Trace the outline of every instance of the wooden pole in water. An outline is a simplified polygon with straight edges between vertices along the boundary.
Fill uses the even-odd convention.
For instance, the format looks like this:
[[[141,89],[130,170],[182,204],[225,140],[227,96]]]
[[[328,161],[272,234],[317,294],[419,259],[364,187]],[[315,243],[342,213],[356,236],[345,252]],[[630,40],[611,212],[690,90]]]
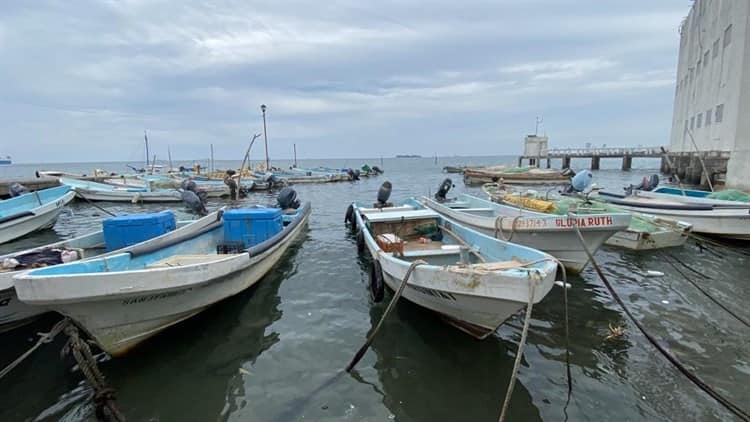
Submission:
[[[294,150],[294,166],[296,169],[297,165],[297,158],[296,147],[296,143],[293,144]]]
[[[146,163],[146,168],[148,168],[149,164],[149,148],[147,134],[145,129],[144,132],[145,147]]]
[[[265,151],[266,161],[266,171],[270,171],[270,164],[268,146],[267,135],[266,112],[267,107],[264,103],[263,105],[262,103],[261,108],[263,118],[264,134]]]
[[[168,147],[168,155],[169,167],[168,172],[171,172],[173,168],[171,153],[171,150],[169,144]]]
[[[152,174],[154,173],[154,169],[156,164],[156,155],[154,154],[152,162],[151,173]]]
[[[211,161],[210,165],[211,169],[211,173],[213,173],[215,171],[214,158],[214,153],[213,144],[210,144],[210,151],[211,157],[210,161]]]

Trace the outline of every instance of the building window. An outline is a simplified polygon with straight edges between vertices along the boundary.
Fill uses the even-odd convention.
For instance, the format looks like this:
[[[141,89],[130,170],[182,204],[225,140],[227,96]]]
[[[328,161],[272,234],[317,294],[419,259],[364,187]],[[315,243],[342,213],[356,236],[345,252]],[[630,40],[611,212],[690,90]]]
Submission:
[[[724,34],[723,47],[725,48],[731,43],[732,37],[732,24],[731,24],[725,29]]]
[[[705,126],[709,126],[711,124],[712,110],[710,109],[705,112]]]
[[[723,118],[723,114],[724,104],[721,104],[716,106],[715,114],[714,115],[714,119],[715,123],[718,123],[722,122]]]
[[[719,40],[717,39],[713,44],[713,52],[712,57],[715,58],[718,56],[719,52]]]
[[[690,120],[690,130],[692,131],[694,128],[695,120],[695,116],[692,116]]]
[[[696,128],[701,128],[702,124],[702,121],[703,115],[704,114],[700,113],[697,115]]]
[[[709,51],[705,51],[703,59],[704,67],[708,67],[709,61]]]

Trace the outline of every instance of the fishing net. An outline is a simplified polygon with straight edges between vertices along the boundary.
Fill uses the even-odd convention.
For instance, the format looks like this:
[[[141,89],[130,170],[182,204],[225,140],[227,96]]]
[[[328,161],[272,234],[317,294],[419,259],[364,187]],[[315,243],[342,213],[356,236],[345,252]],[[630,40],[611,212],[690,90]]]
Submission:
[[[526,166],[524,167],[510,167],[503,170],[503,172],[508,173],[522,173],[529,172],[533,167]]]
[[[711,193],[706,197],[710,199],[723,200],[735,201],[744,202],[750,202],[750,195],[744,192],[738,190],[729,189],[721,191]]]

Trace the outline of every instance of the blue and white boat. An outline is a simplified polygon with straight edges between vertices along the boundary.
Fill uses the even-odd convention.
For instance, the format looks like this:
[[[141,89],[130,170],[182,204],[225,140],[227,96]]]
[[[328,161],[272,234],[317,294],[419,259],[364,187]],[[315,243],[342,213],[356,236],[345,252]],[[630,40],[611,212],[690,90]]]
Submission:
[[[67,185],[24,194],[16,197],[0,201],[0,244],[16,239],[38,230],[52,227],[55,223],[64,206],[74,199],[75,195]]]
[[[129,202],[135,203],[144,202],[178,202],[182,201],[180,192],[175,189],[164,189],[151,191],[148,187],[139,187],[117,186],[89,181],[67,178],[64,177],[59,179],[60,183],[70,187],[79,195],[89,200],[94,201]]]
[[[107,222],[118,223],[119,229],[128,231],[128,240],[116,246],[109,242],[110,250],[117,247],[117,251],[107,252],[104,230],[100,230],[80,236],[21,251],[11,253],[0,256],[0,332],[4,332],[30,322],[36,317],[49,311],[46,307],[28,305],[19,301],[14,288],[13,277],[36,266],[52,266],[66,261],[90,259],[107,253],[111,254],[124,252],[143,242],[153,244],[163,241],[162,236],[171,232],[171,224],[158,223],[170,218],[174,220],[173,214],[172,213],[142,214],[118,217],[114,219],[105,220],[105,226]],[[177,235],[188,236],[202,226],[194,221],[180,221],[175,224],[179,231],[175,234],[168,235],[172,238]],[[207,224],[212,220],[203,220]],[[192,224],[189,228],[180,229]],[[119,246],[126,246],[121,250]],[[150,225],[149,220],[153,221]]]
[[[100,258],[29,271],[15,277],[14,282],[19,299],[27,304],[46,307],[69,317],[92,337],[101,349],[114,356],[121,355],[153,335],[198,313],[210,306],[255,284],[278,263],[295,239],[301,238],[312,208],[307,203],[298,208],[262,208],[236,209],[212,214],[198,221],[211,221],[190,237],[179,236],[169,241],[137,248]]]
[[[12,164],[12,161],[11,156],[7,155],[5,156],[0,156],[0,165],[8,165]]]
[[[415,199],[408,199],[400,206],[369,207],[362,203],[353,203],[347,214],[348,222],[358,229],[357,240],[359,251],[368,250],[373,259],[370,269],[370,290],[375,301],[382,299],[384,284],[394,290],[398,289],[413,261],[420,259],[428,263],[416,267],[408,281],[402,295],[411,302],[440,314],[452,325],[479,339],[487,337],[509,318],[528,304],[533,284],[533,302],[537,303],[545,297],[554,284],[558,264],[552,256],[537,250],[496,239],[468,228],[427,208]]]

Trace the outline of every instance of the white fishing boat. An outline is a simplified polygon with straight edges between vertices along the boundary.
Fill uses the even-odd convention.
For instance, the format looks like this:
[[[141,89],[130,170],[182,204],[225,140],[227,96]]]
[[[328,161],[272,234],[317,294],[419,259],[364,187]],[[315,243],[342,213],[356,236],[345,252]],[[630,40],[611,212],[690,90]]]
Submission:
[[[99,230],[78,237],[0,256],[0,332],[4,332],[22,325],[31,321],[36,317],[48,311],[45,307],[28,305],[18,300],[13,283],[13,277],[31,268],[55,265],[63,262],[63,254],[73,260],[83,260],[107,254],[104,231]],[[124,252],[140,244],[137,240],[152,244],[161,241],[160,237],[150,237],[149,233],[144,233],[144,217],[158,217],[160,214],[141,214],[134,216],[129,241],[133,246],[128,246],[108,254]],[[178,229],[197,222],[197,225],[179,232],[180,234],[190,233],[202,224],[195,221],[180,221],[175,224]],[[210,218],[203,220],[204,224],[214,221]],[[133,232],[140,229],[140,233]],[[168,233],[165,229],[162,234]]]
[[[425,197],[421,200],[428,207],[445,216],[491,236],[503,239],[549,253],[561,261],[566,268],[573,272],[580,272],[588,262],[588,257],[577,236],[574,226],[578,226],[589,250],[593,253],[612,236],[619,231],[626,229],[631,221],[631,215],[627,213],[589,213],[570,216],[552,215],[530,210],[500,204],[462,193],[457,199],[440,202]]]
[[[65,178],[59,178],[61,184],[66,185],[73,189],[76,193],[88,200],[95,201],[128,202],[136,203],[143,202],[178,202],[182,201],[180,192],[175,189],[167,189],[151,191],[144,188],[137,188],[121,187],[95,182]]]
[[[382,299],[384,284],[394,290],[398,289],[414,260],[424,260],[428,264],[416,266],[408,280],[402,296],[413,303],[438,313],[451,324],[473,336],[481,339],[491,334],[504,322],[527,305],[534,285],[533,303],[539,303],[554,286],[557,264],[551,256],[533,249],[489,237],[442,216],[414,200],[406,200],[402,206],[369,208],[360,203],[353,203],[348,212],[348,220],[358,228],[358,247],[362,250],[367,249],[373,258],[370,269],[370,289],[375,300]]]
[[[664,198],[645,194],[641,191],[635,191],[630,195],[622,195],[603,191],[599,191],[595,197],[623,209],[687,222],[693,226],[693,232],[732,239],[745,240],[750,240],[750,204],[745,204],[733,201],[729,204],[718,204],[687,202],[679,199],[675,199],[671,196]]]
[[[65,205],[72,201],[75,195],[67,185],[24,194],[16,197],[0,201],[0,243],[4,243],[24,236],[35,231],[52,227],[56,221],[58,216]]]
[[[175,238],[171,241],[91,260],[29,271],[15,277],[14,282],[19,299],[28,304],[47,307],[69,317],[93,338],[101,349],[114,356],[121,355],[153,335],[198,313],[215,303],[249,288],[275,266],[295,239],[299,238],[307,224],[311,208],[307,202],[301,208],[261,208],[229,210],[212,216],[213,222],[191,236]],[[285,203],[300,205],[296,199]]]
[[[675,247],[682,246],[687,240],[692,230],[692,225],[686,222],[640,213],[630,212],[632,216],[630,225],[624,230],[616,232],[613,236],[606,240],[605,244],[640,251]],[[542,197],[534,191],[530,190],[523,192],[511,192],[501,189],[497,184],[487,184],[482,188],[492,201],[518,208],[524,208],[552,215],[566,215],[570,211],[582,214],[621,213],[625,211],[613,205],[603,202],[575,196],[552,196],[546,195]]]

